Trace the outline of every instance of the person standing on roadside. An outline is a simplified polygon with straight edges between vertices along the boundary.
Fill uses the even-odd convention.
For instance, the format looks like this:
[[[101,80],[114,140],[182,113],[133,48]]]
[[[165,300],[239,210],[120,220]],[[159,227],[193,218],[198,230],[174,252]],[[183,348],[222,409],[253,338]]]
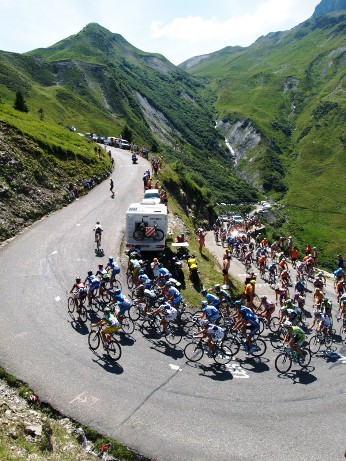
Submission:
[[[112,192],[111,198],[114,198],[115,194],[113,188],[114,190],[114,183],[112,177],[110,180],[110,188],[111,194]]]
[[[312,254],[314,268],[318,267],[317,266],[318,257],[318,253],[316,247],[313,247],[312,250],[311,256]]]

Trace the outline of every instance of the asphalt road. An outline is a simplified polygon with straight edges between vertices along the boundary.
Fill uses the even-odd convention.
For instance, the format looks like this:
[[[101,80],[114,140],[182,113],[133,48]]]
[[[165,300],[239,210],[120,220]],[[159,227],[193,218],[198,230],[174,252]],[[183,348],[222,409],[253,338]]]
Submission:
[[[217,366],[207,357],[197,364],[187,363],[183,355],[184,342],[175,348],[167,347],[164,342],[146,339],[136,330],[132,337],[121,336],[123,354],[119,363],[110,364],[103,355],[90,352],[87,341],[88,329],[72,322],[67,311],[67,293],[77,275],[84,276],[89,268],[96,270],[99,259],[105,263],[109,255],[118,256],[125,223],[125,212],[129,204],[141,197],[143,173],[148,164],[141,158],[138,165],[132,165],[128,152],[112,149],[116,164],[113,175],[116,194],[111,200],[108,180],[95,188],[85,197],[32,226],[0,249],[1,310],[0,363],[61,412],[127,444],[144,455],[156,460],[281,460],[341,460],[345,447],[345,360],[314,358],[307,374],[294,369],[287,376],[278,376],[274,366],[275,354],[270,347],[262,359],[247,358],[242,351],[238,358],[225,368]],[[95,256],[92,230],[96,220],[100,220],[105,230],[103,238],[105,255],[102,259]],[[346,350],[338,343],[335,348],[345,356]]]

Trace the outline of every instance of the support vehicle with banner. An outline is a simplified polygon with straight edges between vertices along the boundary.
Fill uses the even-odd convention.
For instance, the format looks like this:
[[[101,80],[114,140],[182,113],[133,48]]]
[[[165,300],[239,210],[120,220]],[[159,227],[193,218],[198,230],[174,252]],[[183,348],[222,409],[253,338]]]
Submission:
[[[129,207],[126,213],[126,225],[125,234],[126,248],[129,249],[136,246],[140,246],[141,251],[164,251],[168,228],[168,220],[167,207],[163,204],[156,204],[153,202],[150,204],[136,203],[132,203]]]

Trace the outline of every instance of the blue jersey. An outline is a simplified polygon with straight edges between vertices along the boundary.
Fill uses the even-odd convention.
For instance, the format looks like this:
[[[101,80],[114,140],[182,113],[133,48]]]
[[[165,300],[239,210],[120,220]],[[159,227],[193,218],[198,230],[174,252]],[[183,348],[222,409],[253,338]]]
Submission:
[[[208,302],[208,304],[210,304],[215,307],[219,307],[220,303],[220,299],[216,296],[210,293],[207,293],[205,296]]]
[[[201,311],[205,313],[208,319],[208,321],[214,322],[215,321],[219,318],[219,313],[217,309],[213,306],[208,306],[204,308]]]
[[[257,317],[250,308],[246,307],[241,307],[240,310],[240,312],[243,318],[248,321],[251,322],[257,322],[258,324],[258,319]]]

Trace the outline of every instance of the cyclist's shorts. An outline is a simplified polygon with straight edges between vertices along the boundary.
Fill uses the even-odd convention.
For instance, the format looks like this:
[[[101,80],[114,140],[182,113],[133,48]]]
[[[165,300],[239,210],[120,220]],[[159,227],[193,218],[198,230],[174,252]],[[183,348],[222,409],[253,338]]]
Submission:
[[[91,285],[90,288],[89,292],[90,290],[91,294],[92,292],[99,288],[100,284],[94,284],[96,285]]]
[[[137,277],[138,273],[141,268],[140,266],[136,267],[135,267],[132,272],[132,275],[135,277]]]
[[[120,308],[119,314],[122,315],[124,315],[126,311],[128,311],[130,309],[131,305],[130,303],[124,303]]]
[[[177,316],[178,312],[176,310],[175,312],[169,313],[167,313],[164,317],[166,321],[171,321],[175,320],[175,319]]]
[[[112,270],[111,276],[114,278],[114,277],[120,273],[120,268],[119,266],[115,266]]]
[[[216,315],[208,317],[208,321],[211,323],[212,323],[216,322],[219,318],[219,315]]]
[[[259,331],[260,327],[259,323],[255,321],[247,321],[248,325],[247,326],[250,330],[251,335],[253,335],[257,333]]]
[[[302,345],[305,339],[305,337],[306,336],[302,335],[299,334],[294,336],[294,343],[300,345]]]
[[[211,334],[211,338],[215,341],[219,341],[223,339],[224,337],[224,332],[222,331],[216,331],[216,332]]]
[[[118,331],[120,328],[120,326],[115,325],[111,325],[113,326],[106,327],[103,329],[103,333],[108,334],[114,333]]]

